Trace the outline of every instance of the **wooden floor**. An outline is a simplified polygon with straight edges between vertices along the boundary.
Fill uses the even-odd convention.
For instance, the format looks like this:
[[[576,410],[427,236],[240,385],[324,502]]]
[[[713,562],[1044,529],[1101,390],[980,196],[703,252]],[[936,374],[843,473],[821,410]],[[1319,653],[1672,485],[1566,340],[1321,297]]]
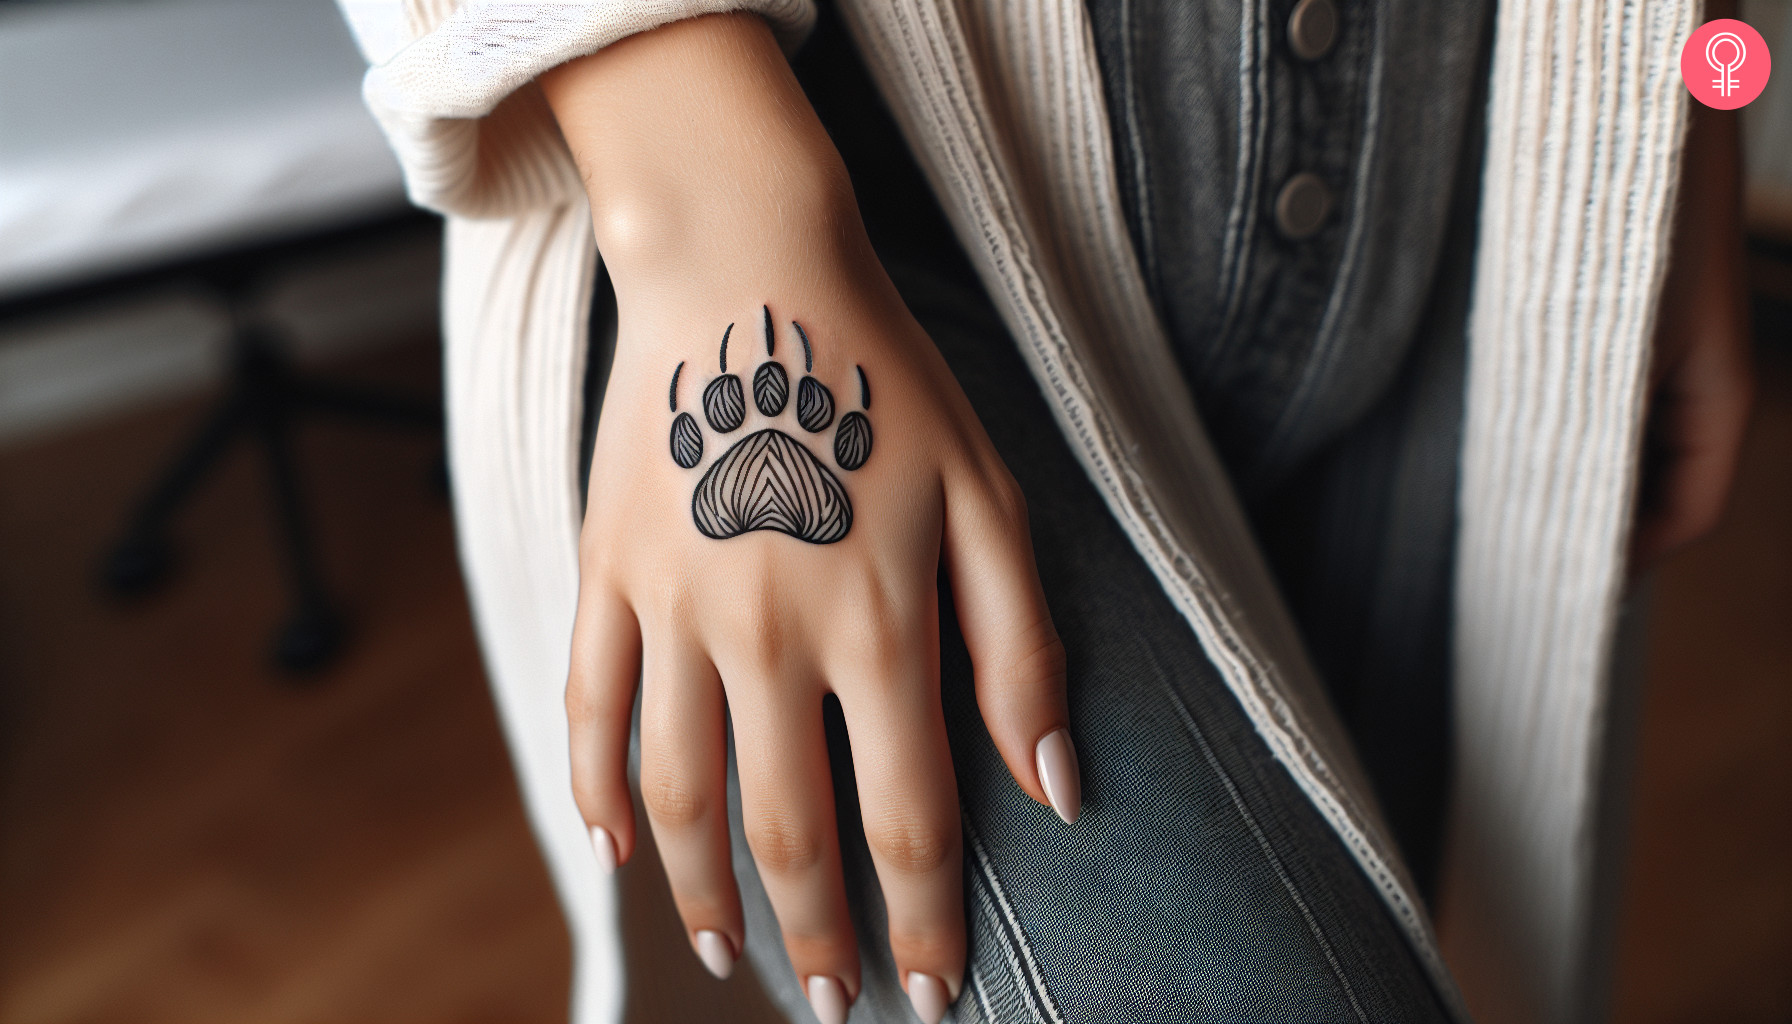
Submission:
[[[340,667],[300,686],[267,670],[264,645],[283,608],[255,461],[239,456],[181,519],[185,571],[166,593],[135,606],[101,600],[91,584],[92,563],[129,499],[198,407],[190,401],[0,453],[0,1024],[51,1022],[553,1021],[566,1017],[568,939],[519,805],[479,664],[454,557],[449,510],[425,485],[431,442],[320,425],[301,448],[333,584],[354,616],[360,639]],[[1721,536],[1668,568],[1662,579],[1617,1007],[1622,1022],[1792,1021],[1792,1014],[1792,472],[1792,370],[1771,374],[1737,514]],[[685,951],[651,856],[626,869],[634,1020],[771,1020],[749,977],[717,986]],[[429,347],[346,368],[356,375],[427,387],[435,372]]]
[[[298,686],[267,669],[267,635],[284,610],[258,462],[241,451],[180,520],[183,571],[167,592],[135,606],[101,600],[93,585],[93,561],[134,494],[197,410],[185,404],[0,454],[0,670],[5,680],[5,780],[0,812],[0,1020],[19,1021],[549,1020],[564,1011],[569,959],[564,928],[522,815],[484,685],[456,566],[448,506],[425,485],[433,441],[324,426],[309,432],[301,451],[334,585],[353,613],[360,640],[338,669]],[[412,359],[395,376],[429,380],[428,359]]]

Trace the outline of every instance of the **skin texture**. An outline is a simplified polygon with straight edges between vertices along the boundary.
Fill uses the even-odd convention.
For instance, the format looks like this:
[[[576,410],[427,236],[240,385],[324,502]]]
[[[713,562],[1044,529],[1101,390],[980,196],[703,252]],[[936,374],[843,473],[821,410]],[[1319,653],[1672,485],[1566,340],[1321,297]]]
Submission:
[[[1047,805],[1034,757],[1040,741],[1067,727],[1062,651],[1036,577],[1022,497],[941,358],[901,301],[867,242],[844,168],[764,24],[751,15],[696,18],[632,37],[547,73],[539,80],[586,180],[598,244],[617,290],[618,346],[598,429],[581,550],[581,590],[567,691],[574,793],[587,824],[605,831],[598,859],[627,862],[637,841],[626,771],[631,712],[640,688],[642,795],[693,950],[716,960],[715,931],[740,955],[745,931],[730,862],[725,793],[725,715],[732,716],[747,833],[799,978],[838,978],[850,999],[859,993],[859,967],[845,901],[822,719],[823,697],[839,698],[851,736],[868,840],[886,896],[898,976],[931,975],[958,995],[965,955],[958,804],[939,698],[937,569],[945,567],[971,654],[982,715],[1018,786]],[[1728,491],[1751,392],[1741,291],[1735,118],[1697,109],[1675,255],[1664,296],[1651,378],[1650,448],[1632,553],[1641,568],[1712,528]],[[721,436],[705,426],[703,463],[683,470],[668,455],[668,380],[681,361],[680,410],[696,412],[725,325],[736,324],[730,370],[748,377],[762,360],[761,305],[778,321],[778,357],[795,382],[802,370],[788,321],[800,320],[814,342],[814,375],[831,389],[842,413],[857,407],[859,365],[876,385],[876,452],[860,470],[841,474],[856,515],[847,537],[823,546],[764,531],[718,541],[699,535],[688,512],[695,479],[739,437],[775,424],[828,461],[832,432],[812,437],[749,406],[743,428]]]
[[[836,977],[852,999],[859,991],[859,966],[844,894],[822,714],[824,696],[837,696],[850,733],[867,836],[890,911],[890,940],[902,978],[918,971],[960,991],[965,957],[960,818],[939,693],[938,570],[945,566],[970,651],[983,718],[1020,787],[1047,804],[1034,761],[1039,740],[1067,726],[1062,651],[1037,579],[1022,497],[941,357],[899,298],[865,238],[845,170],[763,21],[733,14],[694,19],[630,38],[548,73],[540,81],[588,184],[598,242],[618,293],[618,345],[598,428],[581,550],[581,589],[567,692],[575,798],[588,824],[606,829],[624,863],[637,841],[626,772],[631,710],[640,681],[642,798],[695,952],[703,929],[721,933],[738,957],[744,938],[738,890],[730,868],[725,785],[725,713],[732,719],[747,835],[799,978]],[[689,512],[696,479],[735,441],[769,425],[786,431],[828,464],[849,491],[855,517],[845,538],[820,546],[766,530],[717,541],[699,534]],[[777,323],[777,357],[795,383],[804,372],[795,319],[813,341],[814,376],[832,391],[841,416],[860,408],[859,366],[875,387],[873,456],[853,472],[835,469],[831,430],[812,435],[796,426],[794,402],[769,419],[749,403],[742,428],[720,435],[704,424],[704,462],[683,470],[668,453],[668,381],[681,360],[680,410],[697,412],[702,388],[717,375],[717,344],[732,322],[728,369],[747,380],[764,358],[762,303]]]

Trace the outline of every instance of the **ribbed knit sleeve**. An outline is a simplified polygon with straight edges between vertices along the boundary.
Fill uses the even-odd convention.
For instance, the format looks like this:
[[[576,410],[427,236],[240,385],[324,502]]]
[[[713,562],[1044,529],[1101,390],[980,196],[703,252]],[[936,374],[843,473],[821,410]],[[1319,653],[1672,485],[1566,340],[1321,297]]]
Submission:
[[[1612,745],[1624,744],[1612,670],[1643,431],[1650,343],[1668,248],[1690,99],[1680,78],[1679,52],[1702,14],[1694,0],[1502,0],[1498,12],[1470,336],[1456,575],[1454,851],[1443,889],[1452,931],[1476,943],[1480,983],[1508,1007],[1530,1006],[1528,1019],[1552,1024],[1603,1019],[1610,948],[1610,874],[1624,840]]]
[[[364,97],[398,155],[413,202],[442,213],[474,218],[499,218],[584,198],[580,178],[534,79],[542,72],[635,33],[703,14],[748,10],[764,17],[787,52],[801,43],[816,17],[813,0],[601,0],[585,3],[507,3],[441,0],[340,0],[344,13],[372,65],[364,82]]]

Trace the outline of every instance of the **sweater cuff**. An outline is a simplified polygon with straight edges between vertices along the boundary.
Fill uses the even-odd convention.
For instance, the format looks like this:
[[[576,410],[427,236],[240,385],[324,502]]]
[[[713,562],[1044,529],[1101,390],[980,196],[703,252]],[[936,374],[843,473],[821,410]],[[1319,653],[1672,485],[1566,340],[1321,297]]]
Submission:
[[[543,72],[630,35],[705,14],[745,11],[764,17],[787,54],[799,46],[814,24],[814,0],[602,0],[590,3],[500,3],[471,0],[368,72],[362,93],[397,154],[412,202],[446,214],[482,218],[512,216],[534,209],[584,199],[583,186],[556,124],[534,81]]]

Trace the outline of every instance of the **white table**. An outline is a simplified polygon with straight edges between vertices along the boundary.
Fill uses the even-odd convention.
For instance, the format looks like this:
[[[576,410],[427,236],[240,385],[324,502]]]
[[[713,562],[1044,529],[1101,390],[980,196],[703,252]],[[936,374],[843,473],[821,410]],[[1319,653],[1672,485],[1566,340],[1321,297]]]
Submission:
[[[321,229],[404,208],[399,168],[359,96],[365,66],[332,0],[60,0],[47,3],[0,4],[0,299],[142,268],[236,245]]]

